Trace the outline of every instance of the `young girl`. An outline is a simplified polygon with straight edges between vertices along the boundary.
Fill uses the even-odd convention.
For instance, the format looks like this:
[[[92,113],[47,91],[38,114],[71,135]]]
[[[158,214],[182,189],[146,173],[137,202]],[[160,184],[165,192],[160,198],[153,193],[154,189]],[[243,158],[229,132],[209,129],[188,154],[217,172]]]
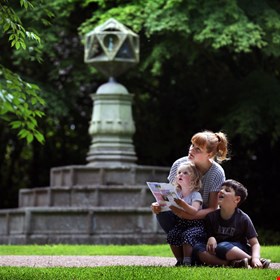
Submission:
[[[167,243],[169,243],[172,251],[177,259],[176,266],[182,265],[189,266],[191,265],[192,248],[196,243],[203,242],[206,237],[203,224],[203,220],[191,220],[183,219],[178,217],[177,222],[174,227],[174,228],[169,231],[167,235]],[[181,199],[175,199],[176,203],[180,203],[180,207],[187,213],[193,215],[202,208],[202,197],[199,191],[201,187],[201,176],[198,170],[192,162],[188,162],[180,165],[178,168],[176,177],[175,182],[177,189],[178,194],[180,195]],[[183,256],[178,256],[176,247],[180,247],[183,246]]]

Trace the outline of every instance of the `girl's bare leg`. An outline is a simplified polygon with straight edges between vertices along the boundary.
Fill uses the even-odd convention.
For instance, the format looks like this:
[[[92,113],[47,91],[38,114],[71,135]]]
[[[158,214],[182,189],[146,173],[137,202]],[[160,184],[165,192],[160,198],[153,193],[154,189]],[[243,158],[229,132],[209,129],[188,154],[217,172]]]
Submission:
[[[184,256],[183,252],[183,248],[182,246],[178,246],[170,245],[171,250],[177,261],[178,262],[182,263],[183,261]]]

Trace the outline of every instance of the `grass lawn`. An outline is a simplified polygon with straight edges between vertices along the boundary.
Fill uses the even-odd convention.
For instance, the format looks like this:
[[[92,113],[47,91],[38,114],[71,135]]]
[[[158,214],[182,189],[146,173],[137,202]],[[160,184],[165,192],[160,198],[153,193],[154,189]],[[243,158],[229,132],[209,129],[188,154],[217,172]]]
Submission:
[[[114,266],[110,267],[71,268],[41,268],[19,267],[0,267],[0,279],[11,279],[15,280],[36,279],[67,279],[71,280],[90,279],[106,280],[117,279],[159,279],[163,280],[168,279],[186,279],[199,280],[203,279],[210,280],[259,280],[275,280],[280,279],[280,270],[272,269],[261,270],[253,269],[246,270],[244,269],[222,268],[196,267],[184,268],[186,267],[161,267],[119,266]],[[124,246],[114,245],[47,245],[42,246],[38,245],[33,246],[29,245],[16,246],[12,245],[0,245],[0,255],[82,255],[86,256],[101,255],[131,255],[173,257],[167,245],[128,245]],[[274,262],[280,262],[280,246],[262,246],[262,257],[269,258]]]

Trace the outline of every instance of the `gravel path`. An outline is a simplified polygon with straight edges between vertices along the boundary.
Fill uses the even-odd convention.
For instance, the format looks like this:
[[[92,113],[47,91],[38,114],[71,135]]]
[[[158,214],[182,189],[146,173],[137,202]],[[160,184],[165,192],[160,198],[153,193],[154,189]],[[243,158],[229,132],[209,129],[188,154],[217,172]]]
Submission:
[[[175,262],[175,258],[163,257],[158,257],[136,256],[0,256],[0,266],[6,266],[29,267],[85,267],[108,266],[134,266],[174,266]],[[280,263],[272,263],[270,267],[274,269],[280,269]]]

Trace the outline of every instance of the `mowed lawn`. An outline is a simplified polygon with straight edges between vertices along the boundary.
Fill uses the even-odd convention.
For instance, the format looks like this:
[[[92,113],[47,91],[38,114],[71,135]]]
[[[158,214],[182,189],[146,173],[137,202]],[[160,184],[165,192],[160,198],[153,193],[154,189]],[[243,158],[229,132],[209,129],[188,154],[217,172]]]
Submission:
[[[109,266],[107,267],[98,267],[66,268],[62,267],[44,268],[22,267],[0,267],[0,279],[16,279],[21,280],[30,279],[34,280],[57,279],[96,279],[100,280],[107,279],[159,279],[163,280],[168,279],[186,279],[199,280],[203,279],[212,280],[244,280],[276,280],[280,279],[280,269],[243,269],[204,267],[162,267],[140,266]],[[73,256],[118,255],[149,256],[172,257],[172,253],[167,245],[126,245],[122,246],[116,245],[46,245],[42,246],[38,245],[24,245],[20,246],[8,245],[2,245],[0,248],[0,255],[58,255]],[[280,246],[262,246],[262,257],[269,258],[274,262],[280,263]]]

